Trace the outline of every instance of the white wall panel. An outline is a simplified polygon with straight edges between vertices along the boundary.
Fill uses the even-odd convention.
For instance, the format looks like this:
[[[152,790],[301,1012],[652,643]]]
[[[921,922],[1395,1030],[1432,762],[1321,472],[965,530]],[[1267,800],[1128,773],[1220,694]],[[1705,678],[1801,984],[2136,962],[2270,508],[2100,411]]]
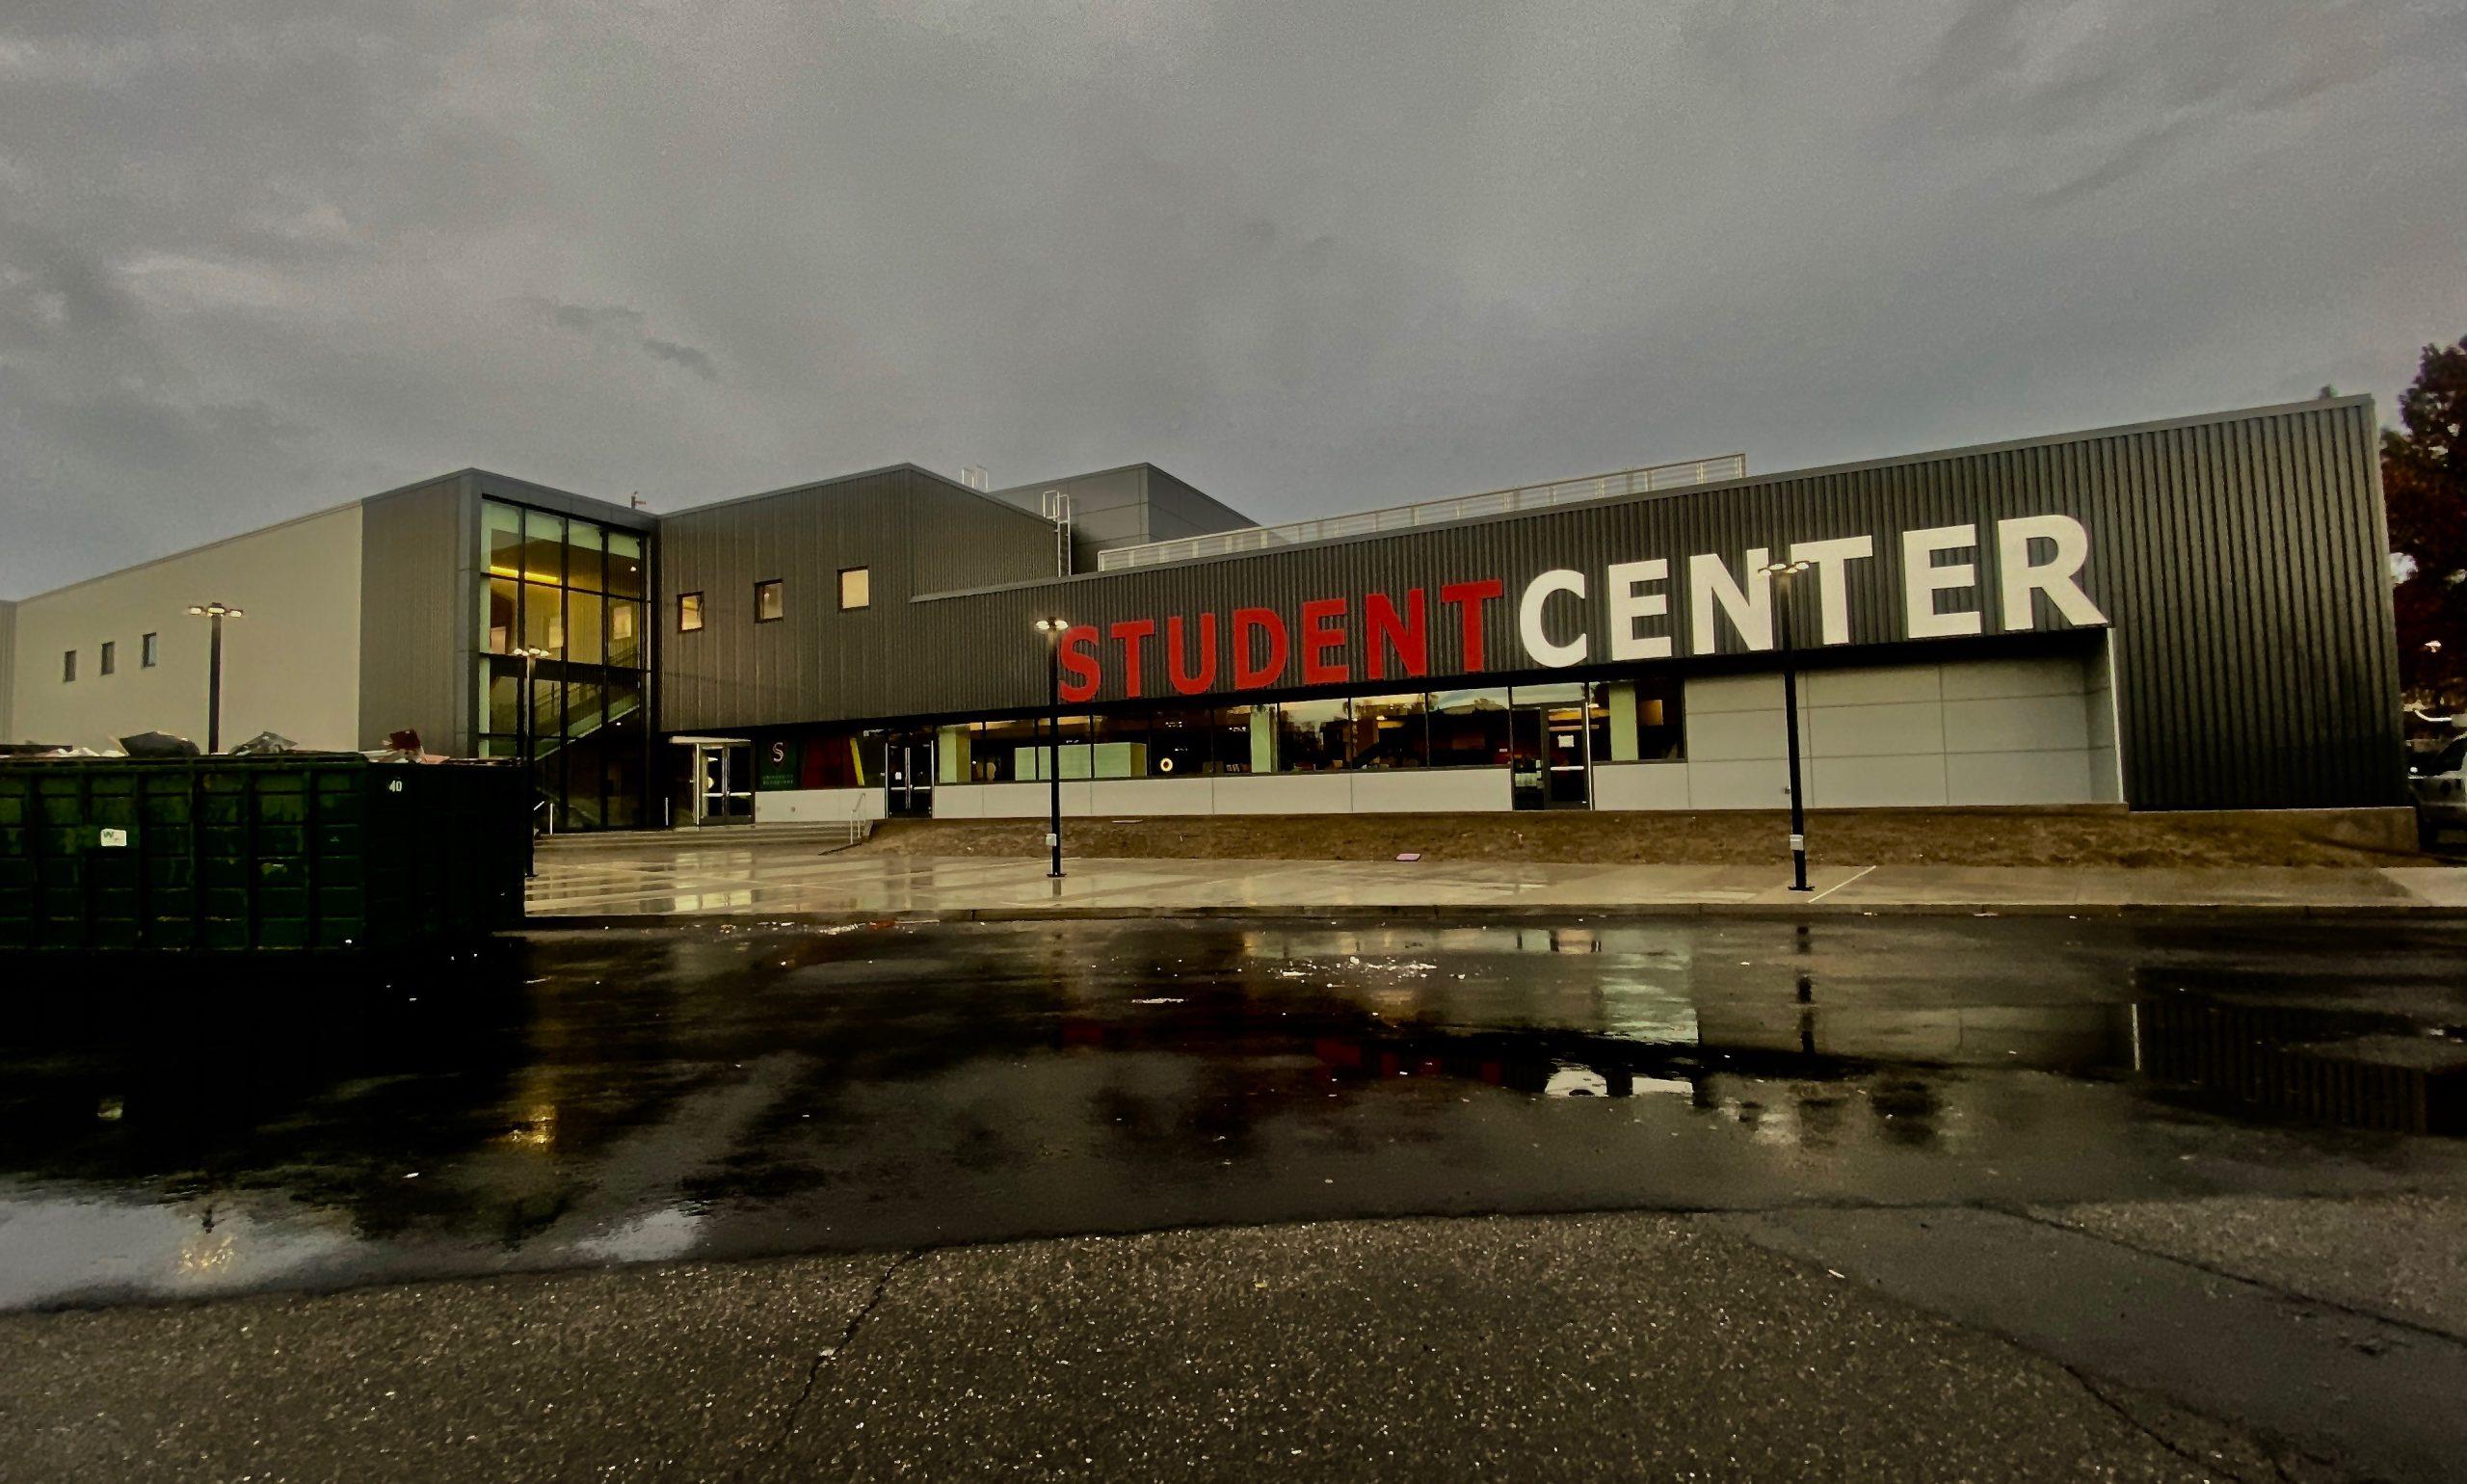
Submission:
[[[1593,772],[1594,808],[1608,810],[1684,810],[1691,808],[1688,762],[1597,763]]]
[[[1704,714],[1693,708],[1694,687],[1688,687],[1684,716],[1685,753],[1690,761],[1723,761],[1749,758],[1783,758],[1787,745],[1783,709],[1778,702],[1768,709]]]
[[[1685,682],[1687,702],[1692,715],[1747,710],[1779,710],[1783,703],[1781,676],[1777,672],[1711,676]]]
[[[2080,659],[2058,656],[1949,663],[1942,666],[1945,700],[1951,701],[2048,695],[2081,695],[2085,688],[2084,666]]]
[[[1406,811],[1419,812],[1509,810],[1513,806],[1508,773],[1503,767],[1366,771],[1350,774],[1355,811],[1381,812]]]
[[[1697,809],[1777,808],[1788,808],[1786,762],[1779,758],[1739,761],[1690,761],[1687,765],[1689,780],[1689,807]]]
[[[1949,802],[1954,805],[2017,805],[2098,802],[2093,777],[2094,754],[2083,749],[2042,752],[2011,752],[1950,755],[1945,759]],[[2112,771],[2112,754],[2104,764]]]
[[[1349,811],[1351,801],[1350,779],[1342,773],[1221,776],[1215,780],[1216,813],[1225,814],[1272,813],[1330,813]]]
[[[1844,756],[1813,758],[1805,763],[1809,808],[1911,808],[1943,806],[1948,802],[1947,758],[1941,754],[1899,756]]]
[[[1090,785],[1092,810],[1099,816],[1205,815],[1214,811],[1213,779],[1202,778],[1153,778],[1099,781]]]
[[[1932,701],[1871,704],[1811,706],[1804,711],[1802,745],[1808,755],[1840,756],[1902,755],[1922,753],[1938,754],[1944,750],[1943,705]]]
[[[2083,696],[2078,691],[2070,694],[2017,696],[1988,700],[1948,701],[1944,706],[1944,750],[1954,753],[2085,750],[2089,747],[2088,711]]]
[[[1802,676],[1802,699],[1811,706],[1825,706],[1939,701],[1943,695],[1942,667],[1931,664],[1818,671]]]

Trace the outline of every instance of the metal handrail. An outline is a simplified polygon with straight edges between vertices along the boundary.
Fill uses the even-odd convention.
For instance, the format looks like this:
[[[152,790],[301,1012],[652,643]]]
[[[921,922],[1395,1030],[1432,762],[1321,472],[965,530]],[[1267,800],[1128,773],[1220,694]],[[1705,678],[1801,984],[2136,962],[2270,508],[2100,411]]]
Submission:
[[[1613,498],[1741,478],[1746,474],[1743,452],[1712,458],[1651,465],[1539,485],[1519,487],[1267,526],[1260,526],[1108,549],[1099,553],[1099,570],[1114,570],[1477,518],[1580,501]]]

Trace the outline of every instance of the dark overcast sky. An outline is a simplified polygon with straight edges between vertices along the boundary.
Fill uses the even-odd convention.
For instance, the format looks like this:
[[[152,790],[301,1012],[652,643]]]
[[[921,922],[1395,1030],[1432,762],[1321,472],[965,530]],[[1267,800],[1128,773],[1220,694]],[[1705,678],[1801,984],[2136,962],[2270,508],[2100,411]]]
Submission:
[[[2467,332],[2467,0],[2123,0],[1925,4],[1117,1],[1074,8],[995,3],[294,3],[11,0],[0,20],[0,595],[19,595],[468,464],[664,509],[899,461],[990,466],[997,485],[1147,459],[1267,519],[1740,449],[1764,470],[2306,396],[2325,383],[2391,397],[2425,341]]]

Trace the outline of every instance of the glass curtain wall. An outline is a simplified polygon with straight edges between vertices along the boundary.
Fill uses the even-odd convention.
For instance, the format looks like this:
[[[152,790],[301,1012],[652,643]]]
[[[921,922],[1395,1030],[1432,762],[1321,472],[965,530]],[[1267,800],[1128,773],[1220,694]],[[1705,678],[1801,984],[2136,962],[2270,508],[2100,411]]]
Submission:
[[[512,757],[530,752],[538,799],[546,804],[558,832],[637,827],[647,822],[650,733],[647,711],[647,565],[644,536],[590,520],[487,499],[482,506],[484,582],[479,624],[480,755]]]
[[[1068,780],[1444,768],[1508,768],[1534,805],[1580,806],[1588,800],[1590,768],[1599,764],[1679,759],[1684,755],[1678,677],[1642,673],[1627,678],[1446,691],[1303,699],[1219,707],[1156,707],[1064,716],[1060,724],[1060,778]],[[945,782],[1026,782],[1045,779],[1048,719],[1033,714],[1004,720],[944,723]]]

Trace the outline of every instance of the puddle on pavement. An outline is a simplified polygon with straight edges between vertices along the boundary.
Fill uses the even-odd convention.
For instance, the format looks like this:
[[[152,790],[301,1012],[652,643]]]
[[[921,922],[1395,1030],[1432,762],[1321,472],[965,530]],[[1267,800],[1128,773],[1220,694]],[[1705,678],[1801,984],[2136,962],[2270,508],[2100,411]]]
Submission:
[[[368,973],[87,972],[73,996],[20,974],[15,1016],[0,1023],[0,1308],[641,1260],[1334,1216],[1641,1206],[1701,1208],[1829,1201],[2056,1201],[2442,1182],[2466,1174],[2461,1124],[2467,998],[2454,970],[2467,937],[2432,927],[2380,931],[2362,959],[2348,927],[1938,920],[1379,928],[1219,922],[812,929],[762,926],[544,935],[469,960]]]

